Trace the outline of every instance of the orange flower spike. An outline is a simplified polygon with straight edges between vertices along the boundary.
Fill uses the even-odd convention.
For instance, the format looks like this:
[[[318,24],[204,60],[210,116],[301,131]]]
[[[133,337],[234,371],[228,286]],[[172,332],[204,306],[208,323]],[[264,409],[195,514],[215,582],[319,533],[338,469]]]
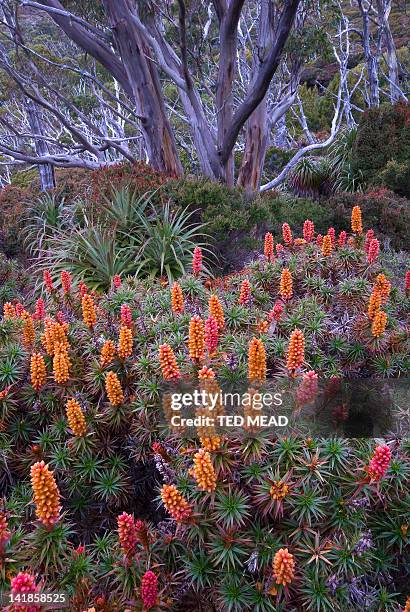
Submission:
[[[81,437],[85,435],[87,428],[85,418],[81,407],[78,401],[74,399],[69,399],[66,404],[66,413],[69,426],[73,432],[74,436]]]
[[[241,285],[239,300],[239,304],[243,305],[247,305],[250,303],[251,299],[251,285],[248,279],[244,279]]]
[[[194,362],[198,362],[204,359],[205,353],[205,336],[204,323],[202,319],[197,315],[191,318],[189,329],[189,341],[188,339],[189,355]]]
[[[9,302],[5,302],[3,306],[3,315],[5,320],[11,320],[15,318],[16,318],[16,310],[13,304]]]
[[[283,223],[282,228],[283,241],[284,241],[287,246],[291,245],[293,240],[292,233],[291,229],[288,223]]]
[[[7,516],[4,511],[0,511],[0,547],[6,543],[10,538],[11,534],[9,530],[8,529],[8,523]]]
[[[387,315],[384,311],[379,310],[375,315],[373,319],[371,332],[373,336],[377,338],[381,336],[384,332],[387,324]]]
[[[376,314],[380,309],[382,300],[381,294],[378,290],[374,290],[370,297],[368,308],[368,315],[370,320],[373,320]]]
[[[41,342],[45,351],[46,351],[49,356],[52,356],[54,351],[54,344],[52,334],[52,330],[53,322],[50,318],[46,318],[44,325],[44,333],[41,338]]]
[[[261,339],[254,337],[249,344],[248,355],[248,377],[250,381],[262,381],[266,380],[266,353],[264,345]]]
[[[164,505],[167,511],[177,522],[181,522],[190,517],[192,513],[192,509],[187,501],[174,485],[163,484],[161,491],[161,497]]]
[[[121,384],[116,373],[112,371],[109,371],[106,376],[105,381],[105,387],[108,399],[112,406],[118,406],[124,402],[124,394],[122,389]]]
[[[381,303],[384,304],[387,302],[390,295],[391,289],[391,284],[388,280],[384,274],[379,274],[376,278],[374,287],[374,291],[380,292],[381,298]]]
[[[52,527],[58,521],[61,508],[60,501],[60,495],[53,473],[43,460],[34,464],[31,468],[31,482],[33,493],[33,498],[36,508],[36,515],[43,525],[47,527]]]
[[[286,367],[289,371],[293,371],[301,367],[304,361],[304,357],[305,341],[303,332],[299,329],[295,329],[292,333],[290,339],[288,349]]]
[[[87,293],[85,293],[82,298],[82,313],[84,322],[91,331],[96,323],[96,315],[94,302],[92,297]]]
[[[279,480],[274,482],[273,482],[269,492],[271,497],[276,501],[280,501],[284,499],[288,493],[289,491],[289,487],[286,483]]]
[[[44,358],[40,353],[35,353],[31,355],[30,364],[30,374],[32,387],[37,391],[38,391],[45,385],[46,381],[46,367],[45,363]]]
[[[213,452],[219,449],[221,446],[222,441],[220,436],[214,435],[210,435],[212,436],[204,437],[200,437],[199,440],[200,438],[201,447],[205,450],[210,451],[208,452]]]
[[[100,357],[100,363],[101,367],[105,367],[110,364],[114,360],[116,353],[116,348],[114,342],[110,340],[106,340],[101,348]]]
[[[270,326],[270,322],[267,320],[261,320],[257,325],[257,329],[259,333],[264,334],[268,332]]]
[[[23,311],[21,317],[24,321],[22,333],[23,339],[23,343],[25,347],[29,347],[33,345],[35,340],[35,331],[34,324],[33,320],[31,316],[27,311]]]
[[[204,366],[200,369],[198,373],[198,379],[201,380],[205,380],[214,379],[215,377],[215,373],[212,369],[207,367],[208,366]]]
[[[172,310],[175,314],[179,314],[184,312],[184,302],[183,293],[181,287],[176,281],[171,288],[171,302]]]
[[[408,595],[406,602],[406,604],[404,608],[403,612],[410,612],[410,595]]]
[[[363,234],[362,215],[361,208],[358,206],[354,206],[352,210],[351,219],[351,226],[352,232],[359,234]]]
[[[51,356],[54,354],[56,344],[62,344],[68,351],[69,345],[68,340],[66,334],[69,326],[65,323],[61,323],[55,322],[50,319],[45,319],[45,332],[42,338],[42,343],[48,355]]]
[[[118,355],[122,360],[132,355],[133,347],[133,334],[132,329],[128,327],[123,325],[120,329],[118,347]]]
[[[177,362],[175,355],[171,347],[167,343],[159,346],[159,359],[162,372],[164,380],[169,381],[179,379],[181,375]]]
[[[293,294],[293,282],[291,274],[288,268],[284,268],[281,273],[280,288],[279,292],[283,300],[288,300],[292,298]]]
[[[274,242],[272,233],[269,232],[265,234],[264,245],[264,254],[266,258],[271,262],[274,258]]]
[[[222,305],[219,299],[216,295],[211,295],[209,299],[209,307],[210,315],[214,317],[217,322],[219,331],[222,331],[225,325],[224,314]]]
[[[293,555],[289,552],[287,548],[282,548],[275,554],[273,562],[273,574],[277,584],[286,586],[286,585],[291,583],[294,578],[295,572],[295,563]]]
[[[55,343],[54,346],[53,369],[53,373],[54,379],[56,383],[63,384],[68,381],[69,377],[69,372],[71,365],[70,359],[69,359],[66,347],[63,343]]]
[[[209,452],[204,449],[200,449],[194,456],[193,461],[195,462],[191,472],[197,484],[199,490],[211,493],[216,489],[217,480]]]
[[[324,257],[328,257],[331,255],[332,251],[332,241],[331,236],[327,235],[323,237],[322,246],[321,244],[322,253]]]

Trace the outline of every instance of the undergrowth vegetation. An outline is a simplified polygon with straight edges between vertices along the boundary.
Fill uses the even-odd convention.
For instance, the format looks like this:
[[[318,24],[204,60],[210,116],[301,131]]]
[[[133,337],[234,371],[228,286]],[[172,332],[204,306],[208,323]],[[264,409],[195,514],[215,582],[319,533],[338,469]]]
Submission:
[[[43,264],[42,289],[33,306],[14,298],[5,302],[0,327],[0,486],[5,495],[0,512],[0,589],[18,594],[46,589],[68,591],[73,611],[92,607],[98,612],[157,609],[273,612],[300,610],[402,610],[408,594],[409,443],[405,436],[407,401],[399,386],[392,385],[390,400],[385,385],[409,375],[409,324],[410,284],[409,257],[386,251],[357,205],[351,212],[351,225],[336,233],[332,226],[320,235],[311,220],[305,220],[301,234],[284,222],[279,243],[269,231],[259,243],[259,253],[242,271],[214,279],[205,271],[202,251],[196,244],[188,270],[176,281],[120,275],[111,267],[102,282],[77,270]],[[282,391],[292,426],[286,435],[254,426],[231,433],[203,425],[201,419],[194,433],[173,427],[171,395],[184,382],[209,391],[244,385],[253,400],[243,409],[248,415],[257,412],[254,396],[272,383]],[[378,440],[348,437],[358,380],[370,378],[376,390],[368,406],[375,427],[366,435],[382,435]],[[390,427],[382,426],[384,406],[394,407]],[[339,394],[343,379],[351,381],[350,397]],[[205,404],[197,407],[197,417],[210,408]],[[322,436],[323,414],[328,428]]]

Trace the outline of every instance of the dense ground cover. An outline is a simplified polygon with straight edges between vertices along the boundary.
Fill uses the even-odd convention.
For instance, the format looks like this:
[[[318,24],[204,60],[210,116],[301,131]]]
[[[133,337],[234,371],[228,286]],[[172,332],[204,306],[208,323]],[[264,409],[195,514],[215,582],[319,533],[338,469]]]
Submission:
[[[339,401],[338,388],[342,379],[374,378],[389,381],[409,374],[409,256],[385,249],[359,209],[350,210],[351,224],[336,234],[331,227],[322,236],[308,220],[300,233],[284,223],[279,245],[269,232],[259,244],[259,253],[246,268],[227,277],[212,278],[204,271],[201,250],[195,249],[191,272],[170,285],[164,280],[113,277],[109,291],[94,293],[81,279],[52,269],[44,274],[42,291],[31,304],[14,298],[5,303],[0,328],[0,420],[1,426],[0,485],[5,497],[0,516],[0,578],[2,588],[20,592],[22,580],[34,589],[65,589],[71,597],[71,609],[122,610],[126,609],[221,610],[401,610],[405,605],[408,588],[409,443],[406,437],[406,395],[393,395],[394,419],[400,430],[383,432],[383,439],[348,439],[349,402]],[[230,434],[205,428],[179,434],[169,424],[169,393],[185,380],[207,389],[246,384],[252,396],[273,382],[286,392],[293,430],[284,436],[256,428]],[[328,433],[325,437],[309,421],[315,406],[326,406]],[[375,420],[384,404],[372,404]],[[253,414],[253,403],[244,410]]]

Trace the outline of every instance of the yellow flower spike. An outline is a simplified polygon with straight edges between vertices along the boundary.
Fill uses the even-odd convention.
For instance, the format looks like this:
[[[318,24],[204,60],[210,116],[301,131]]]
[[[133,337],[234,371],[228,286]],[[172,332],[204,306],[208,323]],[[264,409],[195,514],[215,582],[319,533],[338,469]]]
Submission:
[[[109,371],[106,376],[105,381],[105,386],[107,395],[110,402],[113,406],[118,406],[124,402],[124,394],[122,389],[121,384],[116,373],[112,371]]]
[[[209,308],[210,314],[217,322],[219,331],[223,330],[224,326],[225,326],[224,313],[222,305],[218,297],[214,294],[209,297]]]
[[[264,381],[266,378],[266,352],[262,340],[254,337],[249,344],[248,355],[248,379],[253,382],[260,381]]]
[[[106,340],[101,348],[100,357],[100,364],[102,368],[110,364],[114,360],[116,353],[116,348],[114,342],[110,340]]]
[[[188,343],[189,351],[189,355],[192,360],[196,362],[199,362],[204,359],[205,353],[205,345],[204,338],[205,334],[204,329],[204,321],[197,315],[191,318],[189,329],[189,338]]]
[[[76,437],[81,437],[85,435],[87,429],[86,424],[85,418],[81,407],[78,401],[74,399],[69,399],[66,404],[66,413],[69,426],[73,432]]]
[[[37,391],[38,391],[45,385],[46,381],[46,367],[45,363],[44,358],[40,353],[35,353],[31,355],[30,364],[30,374],[32,387]]]
[[[352,232],[359,234],[363,234],[362,215],[361,208],[358,206],[354,206],[352,210],[351,219],[351,226]]]
[[[43,460],[34,464],[31,468],[31,482],[33,493],[33,498],[36,508],[36,517],[47,527],[51,527],[58,521],[61,508],[60,501],[60,494],[52,472]]]
[[[164,505],[167,511],[177,522],[181,522],[186,519],[189,518],[192,513],[192,509],[187,500],[182,495],[174,485],[163,484],[161,491],[161,497]]]
[[[380,309],[382,300],[381,293],[376,290],[375,289],[370,297],[368,308],[368,315],[370,320],[373,320],[375,316]]]
[[[386,304],[388,300],[391,290],[391,284],[388,280],[384,274],[379,274],[376,278],[374,287],[374,291],[376,291],[380,293],[382,305]]]
[[[293,295],[293,283],[291,274],[288,268],[282,269],[280,284],[280,294],[283,300],[287,300],[291,299]]]
[[[181,314],[184,310],[184,302],[183,293],[181,287],[176,281],[171,288],[171,303],[172,311],[176,314]]]
[[[33,345],[35,340],[35,331],[33,319],[29,313],[24,310],[21,316],[24,322],[22,333],[23,339],[23,343],[25,347],[29,347]]]
[[[275,554],[273,562],[273,575],[277,585],[286,585],[291,583],[294,577],[295,571],[295,563],[293,555],[289,552],[287,548],[282,548]]]
[[[82,298],[82,313],[84,322],[91,331],[96,323],[96,315],[94,301],[92,297],[87,292]]]
[[[287,357],[286,367],[289,371],[293,371],[301,367],[304,361],[304,355],[305,341],[303,332],[299,329],[295,329],[292,333],[289,342]]]
[[[69,372],[71,364],[65,344],[60,342],[54,344],[53,371],[54,379],[56,383],[62,384],[68,381],[69,377]]]
[[[15,318],[16,316],[16,310],[13,304],[9,302],[5,302],[3,306],[3,315],[5,320],[11,320]]]
[[[375,314],[372,324],[372,335],[377,338],[381,336],[384,332],[386,327],[387,321],[387,314],[380,310]]]
[[[217,481],[215,471],[213,467],[209,452],[204,449],[200,449],[194,456],[194,466],[191,472],[197,484],[198,488],[202,491],[213,492],[216,488]]]
[[[322,253],[324,257],[328,257],[331,255],[332,251],[332,243],[331,236],[327,235],[323,237],[322,246]]]
[[[119,335],[118,352],[119,357],[123,359],[127,357],[131,356],[133,348],[133,334],[132,330],[128,326],[121,326]]]

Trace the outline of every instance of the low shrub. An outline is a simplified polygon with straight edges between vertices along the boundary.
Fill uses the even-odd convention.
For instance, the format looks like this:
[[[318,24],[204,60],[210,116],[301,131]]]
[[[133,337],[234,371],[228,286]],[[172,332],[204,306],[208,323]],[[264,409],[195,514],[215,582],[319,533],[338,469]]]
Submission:
[[[0,252],[0,308],[3,308],[4,303],[12,301],[19,301],[28,300],[27,295],[31,288],[31,285],[29,276],[22,266],[18,264],[15,260],[9,259]]]
[[[99,215],[101,211],[101,205],[105,198],[110,198],[114,189],[128,188],[140,195],[158,188],[171,177],[156,171],[143,162],[130,163],[124,162],[92,171],[85,169],[56,169],[56,190],[50,193],[59,200],[64,199],[67,205],[71,206],[77,203],[91,211],[93,215]],[[24,251],[23,238],[21,231],[26,225],[28,208],[33,207],[41,194],[37,173],[21,173],[16,173],[11,184],[0,190],[0,248],[10,257]]]
[[[410,198],[410,160],[401,163],[395,160],[390,160],[380,174],[380,182],[393,191],[398,194],[405,197]]]
[[[140,161],[133,163],[125,162],[103,167],[92,172],[89,177],[91,185],[91,199],[95,202],[100,202],[105,198],[111,196],[113,189],[118,190],[125,188],[140,195],[146,192],[157,189],[173,177],[155,170],[144,162]]]
[[[356,141],[353,150],[352,164],[355,170],[361,174],[368,184],[380,184],[379,174],[386,166],[390,160],[394,160],[400,164],[410,162],[410,105],[402,102],[393,106],[388,104],[366,111],[361,118],[358,128]]]
[[[35,188],[26,189],[13,185],[9,185],[0,190],[0,250],[10,257],[19,255],[23,249],[22,248],[21,231],[24,226],[24,218],[28,205],[29,198],[35,200],[38,196],[40,191]]]

